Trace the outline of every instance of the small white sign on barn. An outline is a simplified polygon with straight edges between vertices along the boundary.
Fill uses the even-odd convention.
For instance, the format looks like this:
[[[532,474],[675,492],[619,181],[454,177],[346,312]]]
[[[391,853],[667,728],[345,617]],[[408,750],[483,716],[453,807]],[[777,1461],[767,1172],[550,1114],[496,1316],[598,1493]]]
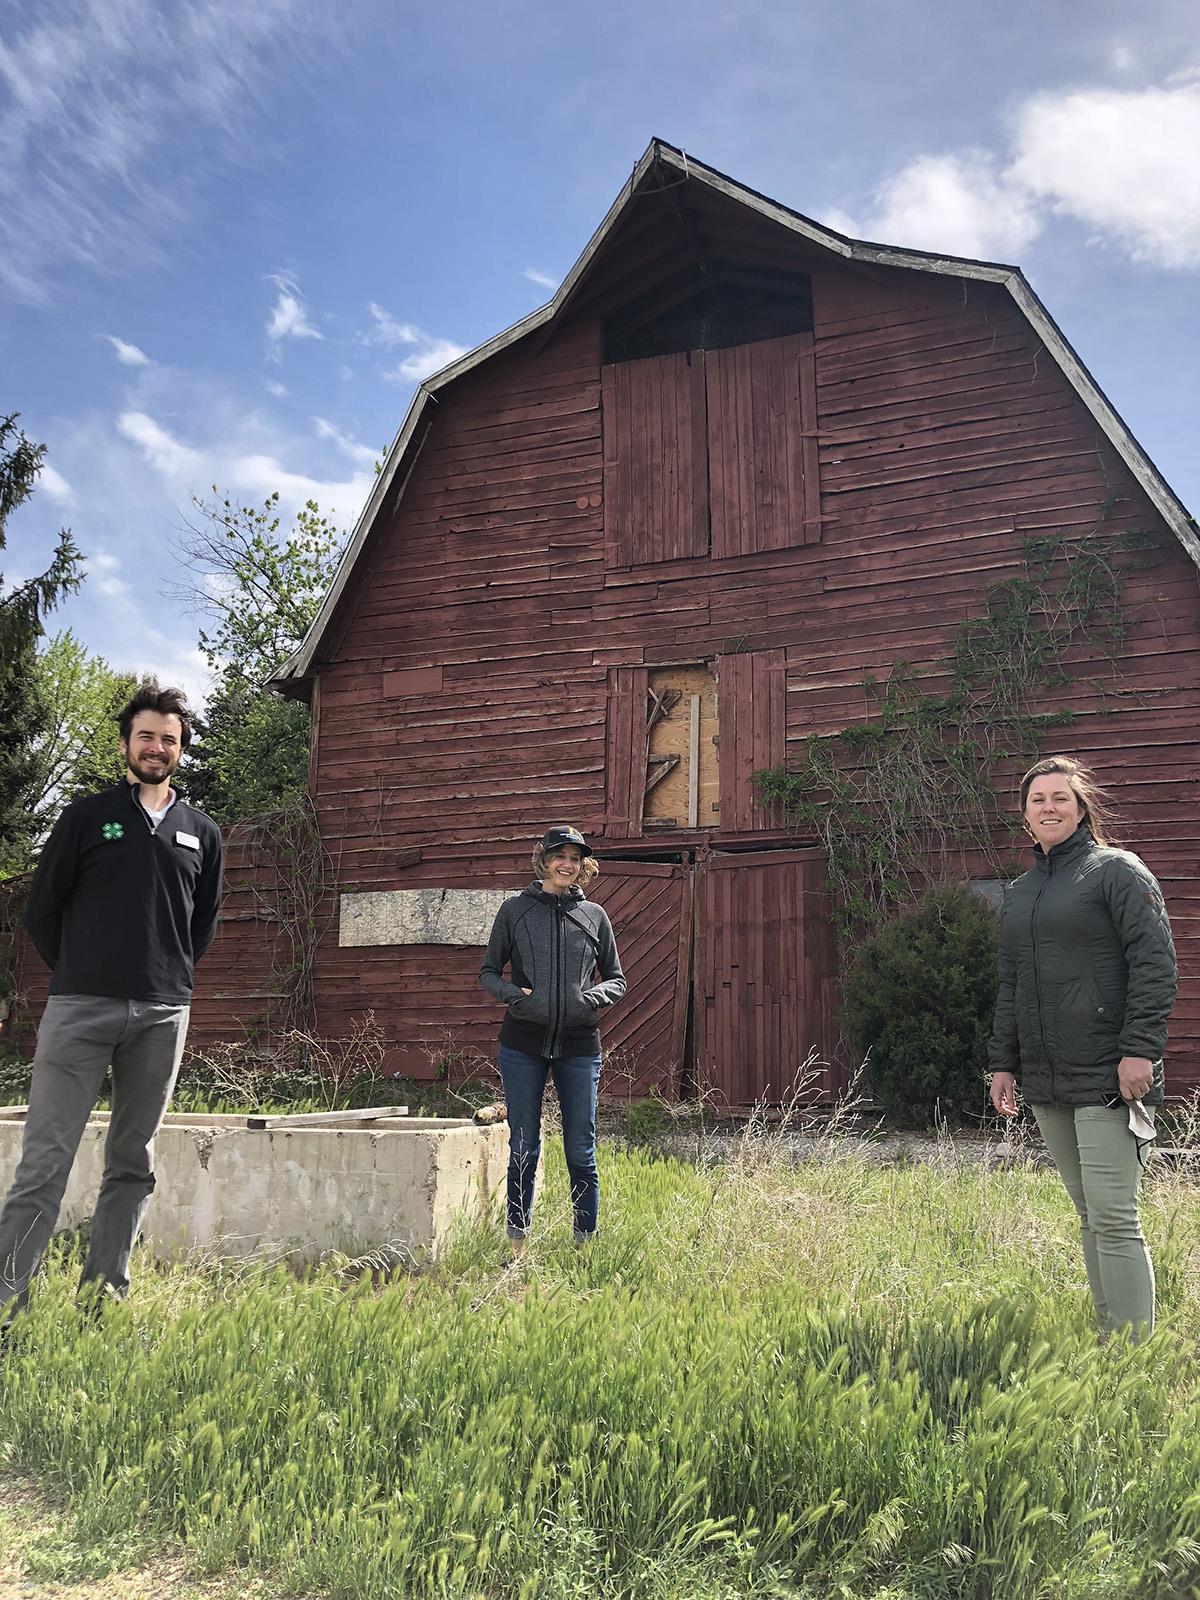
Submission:
[[[486,946],[495,916],[505,900],[518,891],[502,889],[453,889],[432,887],[343,894],[340,899],[339,943],[340,947],[427,944]]]

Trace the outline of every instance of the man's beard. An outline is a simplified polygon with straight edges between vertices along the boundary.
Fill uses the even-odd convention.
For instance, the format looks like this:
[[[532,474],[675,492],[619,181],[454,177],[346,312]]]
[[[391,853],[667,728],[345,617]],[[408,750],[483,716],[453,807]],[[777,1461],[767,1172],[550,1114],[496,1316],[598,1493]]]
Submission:
[[[169,757],[160,762],[137,761],[132,757],[127,757],[127,769],[141,783],[148,785],[155,785],[168,780],[178,767],[178,761],[172,762]]]

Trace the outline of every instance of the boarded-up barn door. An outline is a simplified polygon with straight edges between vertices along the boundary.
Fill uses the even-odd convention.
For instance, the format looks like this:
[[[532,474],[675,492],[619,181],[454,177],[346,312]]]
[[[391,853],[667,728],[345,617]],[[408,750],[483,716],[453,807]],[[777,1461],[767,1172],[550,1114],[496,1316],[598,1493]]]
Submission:
[[[692,876],[689,868],[655,863],[605,862],[600,878],[588,890],[588,896],[604,906],[611,919],[628,985],[628,997],[602,1022],[605,1063],[602,1091],[613,1096],[642,1095],[655,1091],[669,1097],[678,1092],[686,1033],[692,914]]]
[[[816,850],[709,856],[698,868],[696,925],[695,1004],[698,1084],[719,1102],[735,1105],[781,1102],[796,1085],[808,1054],[815,1046],[823,1062],[816,1084],[822,1099],[834,1099],[843,1086],[838,1068],[835,989],[835,952],[823,855]]]

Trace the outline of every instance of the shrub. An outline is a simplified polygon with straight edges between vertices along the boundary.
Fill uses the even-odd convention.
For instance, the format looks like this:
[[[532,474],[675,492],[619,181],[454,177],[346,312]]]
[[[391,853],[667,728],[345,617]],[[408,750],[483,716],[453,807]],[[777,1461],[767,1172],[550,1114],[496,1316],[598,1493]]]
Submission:
[[[986,1050],[996,993],[997,917],[984,900],[965,886],[942,885],[927,892],[912,910],[892,920],[861,946],[845,984],[844,1021],[854,1045],[869,1056],[866,1069],[876,1103],[899,1126],[928,1127],[940,1117],[953,1124],[979,1117],[985,1109]]]

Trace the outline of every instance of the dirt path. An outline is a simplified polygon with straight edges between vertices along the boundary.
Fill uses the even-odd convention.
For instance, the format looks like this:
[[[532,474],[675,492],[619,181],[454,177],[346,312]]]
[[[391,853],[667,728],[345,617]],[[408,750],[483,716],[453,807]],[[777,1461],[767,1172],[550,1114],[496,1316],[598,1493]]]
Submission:
[[[82,1571],[87,1553],[70,1539],[70,1520],[61,1506],[28,1479],[0,1471],[0,1600],[273,1600],[280,1592],[255,1575],[243,1571],[208,1579],[197,1576],[180,1550],[164,1550],[143,1567],[102,1577],[44,1577],[39,1573]]]

